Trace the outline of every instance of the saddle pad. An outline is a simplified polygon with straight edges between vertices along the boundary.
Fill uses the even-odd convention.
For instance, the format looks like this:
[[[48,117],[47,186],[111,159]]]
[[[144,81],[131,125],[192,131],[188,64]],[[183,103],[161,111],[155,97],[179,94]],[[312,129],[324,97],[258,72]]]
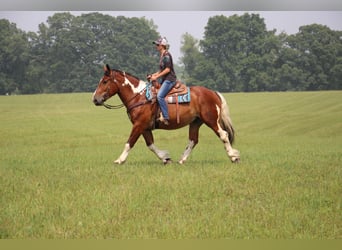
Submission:
[[[177,103],[177,99],[178,99],[178,103],[189,103],[191,99],[190,94],[190,89],[191,88],[187,87],[187,93],[180,95],[175,94],[170,96],[168,94],[166,97],[167,102],[171,104],[173,103]],[[154,94],[156,93],[153,93],[152,88],[152,84],[148,84],[146,88],[146,99],[149,101],[153,101],[151,100],[155,97]]]
[[[169,104],[178,103],[176,102],[181,103],[189,103],[191,99],[190,94],[190,89],[191,88],[187,87],[187,93],[180,95],[176,94],[170,95],[172,96],[167,96],[166,99]],[[178,98],[178,102],[177,100]]]
[[[152,89],[152,85],[150,82],[146,87],[146,91],[145,95],[147,100],[150,101],[152,101],[153,97]]]

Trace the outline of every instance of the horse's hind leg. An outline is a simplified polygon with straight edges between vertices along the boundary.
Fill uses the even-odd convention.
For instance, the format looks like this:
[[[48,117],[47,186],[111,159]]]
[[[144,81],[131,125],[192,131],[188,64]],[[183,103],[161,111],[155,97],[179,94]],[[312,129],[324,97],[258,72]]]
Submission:
[[[216,122],[215,119],[209,119],[204,121],[207,126],[211,128],[224,144],[224,147],[228,155],[232,162],[239,162],[240,158],[240,156],[239,151],[233,148],[230,142],[228,133],[225,129],[224,130],[220,124],[221,110],[219,107],[215,107],[217,108],[216,112],[217,112]],[[211,113],[214,114],[214,113],[215,112]]]
[[[180,164],[182,164],[185,162],[195,146],[198,144],[199,129],[202,124],[203,124],[201,120],[199,119],[194,120],[189,126],[189,142],[179,161]]]
[[[240,155],[238,150],[234,149],[231,145],[229,141],[228,132],[222,129],[220,125],[219,124],[217,132],[215,133],[219,136],[221,140],[224,144],[225,149],[228,155],[231,160],[231,162],[236,163],[240,161]]]
[[[147,147],[154,153],[155,153],[158,158],[163,161],[164,164],[170,163],[171,161],[171,159],[168,151],[158,149],[154,144],[154,140],[153,135],[151,130],[147,130],[143,132],[143,136],[145,140]]]

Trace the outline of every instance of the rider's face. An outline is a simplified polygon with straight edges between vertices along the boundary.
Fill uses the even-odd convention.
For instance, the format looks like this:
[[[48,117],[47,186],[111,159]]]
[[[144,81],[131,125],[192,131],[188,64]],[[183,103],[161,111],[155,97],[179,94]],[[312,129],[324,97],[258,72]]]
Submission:
[[[162,48],[163,47],[159,44],[156,44],[156,48],[159,52]]]

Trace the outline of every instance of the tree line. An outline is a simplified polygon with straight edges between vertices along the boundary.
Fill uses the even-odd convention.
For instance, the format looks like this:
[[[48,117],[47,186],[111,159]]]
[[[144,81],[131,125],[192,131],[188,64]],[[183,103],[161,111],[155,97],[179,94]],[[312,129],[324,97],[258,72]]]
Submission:
[[[74,16],[68,12],[63,13],[57,13],[52,16],[48,17],[47,24],[41,22],[38,32],[25,32],[16,28],[16,25],[4,19],[0,20],[0,64],[0,93],[21,93],[25,94],[34,93],[57,93],[94,91],[99,80],[103,73],[102,68],[104,64],[108,63],[114,68],[121,69],[141,77],[146,77],[146,73],[155,71],[158,55],[151,43],[159,36],[153,22],[142,18],[127,18],[123,16],[114,17],[97,13],[84,14],[80,16]]]
[[[246,92],[261,91],[342,90],[342,32],[332,30],[326,26],[315,24],[300,27],[299,32],[293,35],[288,35],[284,32],[277,35],[275,30],[268,31],[263,18],[256,14],[247,14],[228,16],[216,16],[209,18],[202,40],[197,40],[188,33],[182,35],[182,40],[180,65],[176,65],[177,76],[188,85],[201,85],[223,92],[242,91]],[[151,42],[158,37],[157,27],[152,21],[145,18],[127,18],[123,16],[115,17],[98,13],[91,13],[78,16],[65,12],[48,17],[47,22],[39,25],[38,32],[24,32],[5,19],[0,19],[0,94],[64,93],[69,92],[86,92],[93,91],[102,74],[102,65],[108,63],[114,68],[121,69],[144,79],[147,73],[156,71],[159,56]]]
[[[236,15],[228,17],[224,16],[216,16],[209,19],[206,27],[203,40],[198,41],[189,34],[183,34],[183,40],[182,49],[186,78],[190,82],[194,82],[200,85],[206,85],[221,91],[242,91],[246,92],[259,91],[293,91],[342,89],[342,32],[330,30],[327,26],[315,24],[300,27],[298,33],[291,35],[284,33],[276,35],[276,30],[268,31],[263,19],[257,14],[246,14],[240,16]]]

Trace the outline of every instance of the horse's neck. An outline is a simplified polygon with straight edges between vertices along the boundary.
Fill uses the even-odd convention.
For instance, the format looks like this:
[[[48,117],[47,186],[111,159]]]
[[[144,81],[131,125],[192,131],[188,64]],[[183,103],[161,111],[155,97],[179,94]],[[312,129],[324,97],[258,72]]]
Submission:
[[[131,99],[136,97],[137,95],[141,96],[139,95],[145,90],[146,86],[146,82],[143,81],[136,78],[131,77],[133,76],[128,76],[124,73],[123,72],[124,79],[121,84],[120,88],[122,89],[119,94],[122,101],[125,103],[128,101],[131,101]]]

